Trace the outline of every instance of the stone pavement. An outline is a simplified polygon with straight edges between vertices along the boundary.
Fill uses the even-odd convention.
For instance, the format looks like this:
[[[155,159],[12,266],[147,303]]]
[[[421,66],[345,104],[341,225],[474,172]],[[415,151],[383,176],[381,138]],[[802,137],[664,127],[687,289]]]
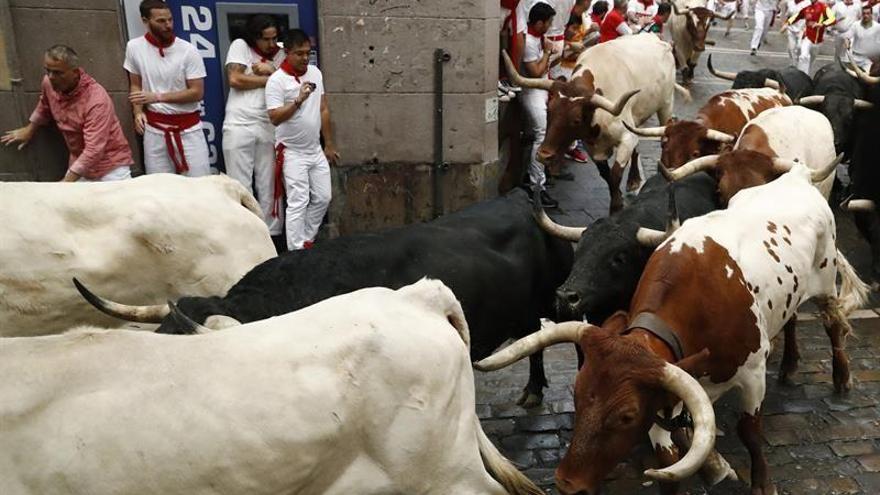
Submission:
[[[880,321],[875,311],[863,311],[853,321],[856,337],[847,340],[855,387],[846,397],[835,396],[831,382],[830,344],[820,324],[809,316],[810,306],[803,306],[798,339],[802,356],[799,371],[794,376],[795,386],[777,385],[776,376],[781,354],[781,340],[770,356],[764,423],[765,452],[780,494],[880,494],[880,410],[876,406],[880,388]],[[574,406],[571,392],[577,362],[572,345],[562,345],[546,350],[545,364],[550,382],[543,406],[527,411],[514,404],[528,378],[527,360],[493,373],[475,372],[477,384],[477,410],[485,430],[498,447],[549,493],[553,493],[553,472],[571,439]],[[558,222],[568,225],[587,225],[607,214],[609,195],[594,166],[569,163],[565,170],[574,174],[575,181],[560,181],[550,186],[549,192],[560,201],[560,209],[548,212]],[[784,39],[772,28],[766,45],[755,58],[748,56],[746,48],[752,32],[741,29],[741,21],[728,39],[714,29],[710,34],[719,44],[709,50],[717,67],[728,71],[788,65]],[[647,439],[610,476],[606,488],[610,495],[657,493],[657,487],[640,473],[653,462]],[[741,479],[749,480],[749,457],[736,435],[737,399],[733,392],[716,403],[718,425],[726,434],[717,439],[717,447],[737,471]],[[865,242],[859,237],[849,216],[836,211],[839,247],[863,277],[867,274],[871,256]],[[713,78],[706,70],[705,55],[700,61],[691,90],[694,102],[676,101],[675,113],[681,118],[691,118],[710,95],[729,88],[730,83]],[[708,491],[696,477],[682,488],[692,494],[710,493],[714,495],[750,493],[746,483],[726,481]],[[645,175],[654,176],[660,143],[643,141],[639,146]],[[814,65],[813,70],[830,61],[830,41],[822,46],[822,56]],[[879,307],[875,293],[870,307]],[[646,125],[657,125],[654,119]]]

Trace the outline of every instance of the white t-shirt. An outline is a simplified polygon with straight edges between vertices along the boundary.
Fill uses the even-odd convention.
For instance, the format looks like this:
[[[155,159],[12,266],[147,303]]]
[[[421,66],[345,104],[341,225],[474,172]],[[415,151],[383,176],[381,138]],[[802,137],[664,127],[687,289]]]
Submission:
[[[754,10],[761,10],[769,12],[770,11],[776,10],[777,6],[777,0],[756,0]]]
[[[785,17],[790,18],[811,4],[810,0],[787,0],[786,5],[787,12]],[[802,32],[805,25],[805,21],[801,19],[790,25],[789,30],[798,33]]]
[[[564,35],[566,26],[571,16],[571,11],[576,0],[553,0],[549,2],[556,12],[550,27],[545,36],[552,37],[556,37]]]
[[[869,67],[872,61],[880,60],[880,24],[873,22],[871,26],[866,28],[860,22],[853,27],[853,42],[852,46],[853,56],[862,68]]]
[[[323,79],[321,71],[315,66],[309,65],[305,74],[299,78],[299,83],[296,78],[279,69],[268,80],[265,89],[265,103],[268,110],[276,109],[295,100],[300,92],[301,83],[311,82],[316,85],[315,89],[304,102],[302,106],[296,110],[292,117],[275,127],[276,142],[284,144],[287,148],[300,153],[321,153],[320,139],[321,121],[321,101],[324,94]]]
[[[851,5],[846,5],[843,0],[839,0],[832,6],[832,10],[837,20],[832,29],[838,33],[847,33],[855,24],[859,22],[861,15],[861,2],[858,0],[854,0]]]
[[[526,33],[523,55],[523,62],[538,62],[544,55],[544,50],[542,45],[541,38]],[[546,92],[544,89],[524,88],[523,91],[527,93],[539,91]],[[544,72],[544,73],[536,77],[544,78],[548,77],[549,70]]]
[[[230,87],[225,112],[224,125],[238,125],[269,124],[266,106],[265,91],[264,87],[242,90]],[[227,66],[231,64],[239,64],[245,66],[244,75],[253,75],[252,65],[261,62],[262,57],[242,39],[236,39],[231,43],[225,62]],[[279,67],[285,57],[284,50],[279,50],[272,60],[268,60],[275,68]]]
[[[643,18],[645,17],[652,18],[658,13],[658,5],[655,1],[647,9],[644,4],[638,0],[629,0],[627,7],[627,14],[634,14],[633,18]]]
[[[206,72],[204,61],[194,46],[188,42],[176,37],[171,46],[163,49],[164,57],[160,56],[158,48],[152,45],[142,36],[131,40],[127,43],[124,65],[125,70],[141,77],[143,91],[163,93],[185,90],[187,80],[206,78]],[[169,114],[181,114],[200,111],[200,102],[184,103],[162,103],[147,104],[147,109],[156,113]]]

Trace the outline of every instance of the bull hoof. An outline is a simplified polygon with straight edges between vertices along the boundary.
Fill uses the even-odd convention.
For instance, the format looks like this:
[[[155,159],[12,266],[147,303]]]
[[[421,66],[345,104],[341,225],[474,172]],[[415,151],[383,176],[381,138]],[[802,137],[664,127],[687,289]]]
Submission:
[[[852,389],[853,383],[851,376],[847,376],[846,380],[835,380],[835,392],[839,395],[844,395],[848,393]]]
[[[541,405],[543,400],[543,396],[530,391],[528,389],[524,389],[522,394],[518,400],[517,400],[516,404],[522,407],[527,409],[537,407]]]

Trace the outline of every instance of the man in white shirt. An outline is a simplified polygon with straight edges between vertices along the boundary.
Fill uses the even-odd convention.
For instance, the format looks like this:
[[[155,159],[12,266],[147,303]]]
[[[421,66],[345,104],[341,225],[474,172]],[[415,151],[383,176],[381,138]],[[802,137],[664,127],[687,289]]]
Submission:
[[[880,25],[874,19],[872,6],[863,3],[861,13],[861,19],[859,23],[853,27],[852,52],[852,56],[853,62],[866,71],[869,71],[872,64],[880,59]]]
[[[144,160],[147,173],[174,173],[197,176],[210,174],[209,154],[200,119],[200,103],[203,97],[206,72],[203,60],[193,45],[174,36],[172,14],[167,4],[160,0],[143,0],[139,7],[146,30],[146,35],[130,40],[127,45],[124,66],[129,75],[130,89],[129,99],[133,107],[135,130],[144,136]]]
[[[775,13],[778,9],[778,0],[756,0],[754,13],[755,19],[755,26],[750,46],[751,49],[750,54],[754,56],[758,48],[760,48],[769,29],[770,24],[774,17]]]
[[[787,42],[787,50],[792,64],[796,64],[799,57],[799,47],[805,25],[805,21],[801,19],[793,23],[786,26]],[[781,18],[788,18],[794,16],[810,4],[810,0],[786,0],[786,13]]]
[[[546,207],[554,208],[558,206],[557,202],[549,196],[544,188],[546,180],[544,165],[537,160],[537,151],[546,134],[548,92],[542,89],[524,88],[520,97],[526,118],[526,130],[532,140],[528,171],[532,189],[540,192],[541,203]],[[522,71],[527,77],[540,78],[548,78],[553,43],[545,38],[545,34],[549,29],[556,11],[549,5],[540,1],[530,9],[525,39]]]
[[[860,0],[836,0],[831,7],[836,19],[836,23],[828,29],[834,32],[835,38],[834,42],[835,56],[835,60],[845,59],[845,54],[847,47],[851,42],[853,35],[853,29],[859,22],[861,15],[861,4]]]
[[[324,94],[323,77],[319,68],[308,64],[311,45],[308,35],[300,29],[292,29],[286,33],[284,43],[286,56],[279,69],[269,77],[265,89],[265,97],[269,120],[275,126],[276,156],[275,176],[276,180],[275,209],[280,208],[280,185],[283,181],[287,195],[287,204],[285,224],[288,250],[311,249],[331,199],[331,181],[329,164],[335,165],[338,159],[331,128],[329,108]],[[320,140],[322,132],[326,145],[322,151]]]
[[[524,44],[524,37],[527,30],[529,13],[535,4],[544,3],[552,7],[556,13],[544,37],[552,43],[553,49],[550,62],[551,66],[549,76],[554,79],[565,75],[559,64],[564,45],[565,35],[565,29],[576,0],[521,0],[516,8],[517,22],[517,36],[521,36]]]
[[[261,14],[250,17],[246,27],[246,39],[236,39],[231,43],[225,63],[229,87],[223,127],[223,151],[227,174],[240,182],[253,193],[255,184],[257,198],[272,236],[279,236],[283,230],[283,212],[276,210],[273,214],[274,184],[274,157],[275,130],[269,120],[265,100],[265,85],[271,75],[283,62],[285,54],[277,44],[278,28],[272,16]]]

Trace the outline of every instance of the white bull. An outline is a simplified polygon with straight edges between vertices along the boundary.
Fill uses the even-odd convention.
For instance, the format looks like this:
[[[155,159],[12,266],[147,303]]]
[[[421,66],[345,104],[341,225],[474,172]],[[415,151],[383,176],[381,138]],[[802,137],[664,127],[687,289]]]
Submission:
[[[3,495],[92,493],[109,494],[328,494],[542,494],[497,451],[483,432],[475,412],[475,388],[468,347],[468,329],[461,307],[451,290],[438,281],[424,280],[400,289],[370,288],[332,298],[290,314],[202,335],[174,336],[134,331],[81,328],[56,336],[0,339],[0,485]]]
[[[239,183],[227,177],[186,178],[168,174],[156,174],[121,182],[64,184],[54,183],[0,183],[0,210],[3,214],[0,244],[0,336],[28,336],[57,333],[79,324],[114,325],[115,321],[94,309],[78,294],[71,280],[73,276],[107,293],[119,294],[120,301],[161,303],[185,295],[221,295],[255,265],[276,254],[257,202]]]

